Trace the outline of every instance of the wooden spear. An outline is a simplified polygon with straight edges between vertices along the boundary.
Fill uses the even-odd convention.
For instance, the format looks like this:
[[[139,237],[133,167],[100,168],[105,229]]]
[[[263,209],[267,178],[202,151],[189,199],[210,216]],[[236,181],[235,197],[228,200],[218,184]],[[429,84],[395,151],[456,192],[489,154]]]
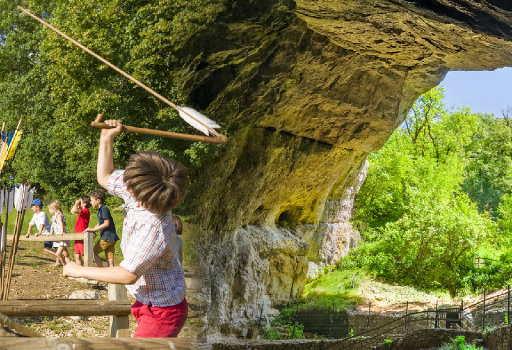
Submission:
[[[211,142],[206,140],[210,138],[209,137],[198,140],[191,140],[193,141],[197,141],[215,143],[226,143],[228,140],[227,136],[219,134],[211,127],[188,112],[185,109],[178,106],[130,75],[84,46],[65,34],[23,8],[17,5],[17,8],[60,35],[82,49],[96,58],[119,73],[135,83],[179,112],[180,116],[188,122],[188,118],[205,128],[221,142]],[[174,135],[168,134],[167,137],[186,139],[182,137],[187,134],[171,133]],[[93,125],[91,122],[91,125],[104,128],[109,128],[105,125]],[[192,139],[187,138],[188,141]],[[193,136],[192,134],[187,136]]]
[[[3,301],[4,291],[4,286],[6,270],[5,267],[5,263],[7,247],[7,239],[4,246],[4,250],[5,251],[1,252],[1,274],[0,281],[2,288],[2,289],[0,297]],[[5,190],[6,194],[4,198],[5,208],[5,228],[7,231],[8,223],[8,207],[10,195],[10,188],[8,185]]]
[[[17,210],[13,239],[11,247],[10,260],[9,267],[4,287],[3,298],[4,301],[8,300],[8,298],[12,276],[12,272],[14,265],[22,227],[25,212],[24,208],[25,202],[26,183],[26,179],[24,179],[20,188],[22,191],[21,197],[22,195],[20,211]],[[30,188],[30,183],[27,187]]]
[[[197,135],[185,134],[153,129],[141,128],[130,126],[123,125],[124,131],[149,135],[178,139],[189,141],[202,142],[216,144],[221,144],[225,143],[223,140],[212,137]],[[99,128],[108,129],[115,128],[110,126],[105,123],[101,122],[103,115],[102,114],[98,114],[95,121],[91,122],[91,126]]]

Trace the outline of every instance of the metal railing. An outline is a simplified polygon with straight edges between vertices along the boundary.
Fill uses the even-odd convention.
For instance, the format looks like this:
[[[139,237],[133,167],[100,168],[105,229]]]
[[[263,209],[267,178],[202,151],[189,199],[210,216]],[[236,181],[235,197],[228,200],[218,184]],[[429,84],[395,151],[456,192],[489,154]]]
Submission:
[[[489,306],[498,302],[506,303],[506,311],[499,316],[506,315],[499,325],[494,318],[493,326],[506,325],[511,324],[510,309],[510,300],[511,296],[510,285],[504,291],[490,297],[486,291],[483,295],[483,300],[467,305],[462,300],[460,306],[439,308],[436,302],[436,307],[410,313],[409,305],[407,301],[405,314],[397,318],[373,328],[370,328],[371,320],[382,316],[382,313],[371,312],[371,302],[369,304],[365,330],[356,333],[347,331],[352,328],[348,319],[353,316],[345,316],[346,322],[337,326],[345,328],[338,333],[345,333],[345,335],[337,338],[345,341],[357,338],[370,340],[384,335],[399,334],[405,334],[416,329],[451,328],[451,324],[457,324],[461,329],[469,326],[474,330],[486,331],[486,328],[489,324],[486,319],[490,314]],[[320,313],[304,313],[303,317],[298,317],[299,312],[298,303],[291,308],[295,310],[292,320],[295,335],[295,327],[299,322],[300,318],[307,319],[311,322],[320,318],[324,319],[317,328],[322,328],[324,337],[335,338],[335,321],[339,313],[333,304],[332,311]],[[306,332],[308,322],[304,322]],[[360,320],[359,329],[361,324]]]

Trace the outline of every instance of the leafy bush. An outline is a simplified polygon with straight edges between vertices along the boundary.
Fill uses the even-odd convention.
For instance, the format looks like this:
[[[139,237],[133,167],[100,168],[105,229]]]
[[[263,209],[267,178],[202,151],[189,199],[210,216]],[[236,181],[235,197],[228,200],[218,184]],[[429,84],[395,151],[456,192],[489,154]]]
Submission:
[[[105,204],[112,210],[122,205],[124,202],[120,197],[112,196],[108,196],[105,201]]]
[[[445,344],[441,346],[440,350],[482,350],[484,349],[473,344],[465,344],[465,337],[463,336],[459,336],[451,340],[451,343]]]
[[[277,340],[281,339],[281,336],[278,330],[274,327],[270,327],[261,335],[261,339],[272,340]]]
[[[487,238],[494,224],[491,220],[479,214],[475,205],[471,203],[464,193],[456,193],[443,197],[437,193],[424,193],[411,190],[410,197],[411,206],[401,218],[378,230],[378,237],[372,242],[361,246],[340,262],[341,267],[349,265],[365,269],[390,281],[413,285],[428,289],[446,288],[453,296],[470,281],[464,278],[476,270],[474,265],[478,244]]]
[[[286,339],[304,339],[304,325],[296,322],[294,323],[289,323],[286,328]]]
[[[299,323],[295,322],[294,323],[290,322],[288,324],[284,325],[274,321],[272,326],[268,329],[262,334],[261,339],[273,340],[286,339],[305,339],[304,332],[304,325]]]

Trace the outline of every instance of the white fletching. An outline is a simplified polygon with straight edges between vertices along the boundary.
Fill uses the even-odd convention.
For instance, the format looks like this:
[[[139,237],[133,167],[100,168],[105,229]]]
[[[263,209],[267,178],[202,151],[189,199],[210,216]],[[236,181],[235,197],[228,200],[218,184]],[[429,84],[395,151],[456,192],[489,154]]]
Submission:
[[[5,189],[1,191],[0,192],[0,215],[2,214],[3,210],[4,201],[4,197]]]
[[[25,193],[24,188],[21,184],[20,186],[15,188],[14,205],[16,209],[18,212],[21,211],[22,201]]]
[[[2,226],[0,241],[0,252],[5,252],[6,244],[6,230],[5,225],[3,228]]]
[[[7,211],[7,213],[10,213],[12,211],[14,202],[15,191],[13,190],[9,192],[8,197],[8,202],[6,207]]]
[[[31,188],[28,195],[28,199],[25,201],[24,210],[28,210],[31,206],[32,201],[33,203],[35,188]]]
[[[216,122],[208,118],[200,113],[194,109],[189,107],[179,107],[179,110],[178,110],[180,117],[193,127],[202,132],[208,136],[209,132],[208,128],[201,124],[202,123],[209,127],[213,129],[220,127]],[[191,116],[199,121],[194,120],[190,116]]]

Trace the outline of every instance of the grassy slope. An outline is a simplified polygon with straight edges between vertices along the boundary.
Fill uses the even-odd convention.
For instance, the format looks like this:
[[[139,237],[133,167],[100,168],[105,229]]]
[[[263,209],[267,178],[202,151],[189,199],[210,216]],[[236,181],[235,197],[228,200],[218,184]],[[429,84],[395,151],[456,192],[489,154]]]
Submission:
[[[309,282],[306,286],[301,303],[304,308],[331,308],[344,309],[351,305],[355,307],[359,306],[366,309],[371,301],[372,307],[381,311],[394,310],[399,310],[405,307],[406,302],[413,304],[413,308],[423,309],[429,307],[434,307],[437,301],[439,305],[446,304],[456,304],[460,302],[459,300],[451,299],[448,293],[437,292],[435,293],[428,293],[411,287],[386,284],[375,280],[363,272],[352,270],[340,270],[336,269],[316,279]],[[475,296],[468,296],[463,299],[468,301]]]

